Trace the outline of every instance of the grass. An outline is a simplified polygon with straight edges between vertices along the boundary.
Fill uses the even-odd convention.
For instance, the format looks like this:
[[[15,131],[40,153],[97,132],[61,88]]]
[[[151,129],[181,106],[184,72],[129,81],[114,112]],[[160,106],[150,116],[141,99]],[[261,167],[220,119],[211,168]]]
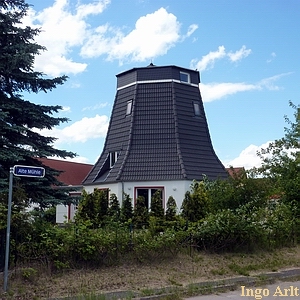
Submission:
[[[199,292],[198,282],[210,281],[216,279],[223,279],[239,275],[254,276],[264,272],[276,271],[287,268],[300,267],[300,245],[293,248],[283,248],[271,252],[259,251],[252,253],[237,253],[211,254],[203,252],[180,253],[174,258],[151,262],[147,261],[142,263],[130,261],[117,266],[95,269],[65,270],[58,273],[49,274],[49,271],[41,266],[35,265],[22,266],[22,268],[11,270],[9,281],[9,291],[5,296],[0,294],[0,299],[9,299],[38,300],[50,298],[75,297],[79,295],[85,300],[106,300],[103,294],[109,291],[130,291],[145,295],[151,295],[159,289],[167,291],[166,287],[171,287],[175,291],[181,291],[185,289],[190,295]],[[180,299],[176,292],[170,299]],[[133,299],[133,294],[128,296],[128,300]]]

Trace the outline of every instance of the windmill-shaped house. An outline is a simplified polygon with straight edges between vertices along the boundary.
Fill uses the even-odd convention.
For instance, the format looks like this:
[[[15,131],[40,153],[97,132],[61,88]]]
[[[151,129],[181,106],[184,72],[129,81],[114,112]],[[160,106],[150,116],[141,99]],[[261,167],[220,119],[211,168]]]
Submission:
[[[138,196],[143,196],[150,209],[151,197],[157,190],[161,191],[164,207],[169,196],[173,196],[180,208],[185,192],[190,189],[190,185],[193,180],[202,180],[204,175],[211,179],[223,178],[229,175],[215,153],[212,144],[199,88],[200,77],[198,71],[183,68],[176,66],[155,66],[151,63],[148,67],[134,68],[117,75],[117,90],[109,126],[103,151],[99,159],[85,179],[83,185],[87,192],[93,192],[94,188],[103,189],[108,189],[110,193],[115,193],[121,202],[125,192],[135,201]]]

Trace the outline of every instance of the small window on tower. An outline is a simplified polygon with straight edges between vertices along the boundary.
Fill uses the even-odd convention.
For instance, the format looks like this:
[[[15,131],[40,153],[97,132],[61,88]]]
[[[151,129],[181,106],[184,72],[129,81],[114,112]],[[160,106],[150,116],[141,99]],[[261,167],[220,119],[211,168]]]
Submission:
[[[195,116],[201,116],[200,105],[198,102],[193,102],[194,110],[194,112]]]
[[[128,100],[130,101],[127,101],[127,104],[126,115],[130,115],[132,111],[132,100]]]
[[[181,82],[190,83],[190,76],[189,74],[184,72],[180,72],[180,80]]]

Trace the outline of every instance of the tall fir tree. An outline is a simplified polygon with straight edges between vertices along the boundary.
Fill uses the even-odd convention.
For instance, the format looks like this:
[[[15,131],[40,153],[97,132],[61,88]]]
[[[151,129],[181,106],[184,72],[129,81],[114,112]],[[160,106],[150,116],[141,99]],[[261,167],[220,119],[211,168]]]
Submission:
[[[133,209],[132,200],[128,194],[124,193],[124,195],[121,208],[121,218],[123,222],[127,222],[128,220],[132,219],[133,215]]]
[[[153,195],[151,198],[150,215],[151,216],[163,219],[164,215],[163,201],[162,198],[162,192],[161,190],[157,190]]]
[[[120,204],[118,199],[116,195],[117,194],[112,193],[110,196],[109,205],[108,209],[107,214],[111,219],[113,221],[119,221],[120,219]]]
[[[148,227],[149,223],[149,214],[148,209],[146,206],[146,202],[144,197],[142,196],[138,196],[136,200],[136,204],[134,209],[133,218],[133,222],[136,228],[139,228]]]
[[[69,120],[66,118],[54,117],[53,114],[58,113],[63,107],[59,105],[51,106],[36,104],[24,99],[23,92],[31,93],[48,92],[65,82],[67,77],[63,76],[50,79],[40,72],[34,71],[34,62],[35,56],[46,50],[43,46],[36,44],[34,39],[42,30],[22,26],[22,20],[28,12],[29,6],[24,0],[0,0],[0,7],[0,166],[0,192],[6,192],[8,188],[9,169],[15,165],[25,165],[45,167],[46,171],[45,177],[40,179],[18,178],[19,184],[23,184],[27,195],[32,202],[39,203],[42,208],[54,203],[63,202],[70,200],[62,189],[55,189],[51,187],[63,185],[56,179],[59,172],[42,165],[38,158],[45,157],[74,157],[76,153],[55,149],[52,145],[56,137],[46,137],[40,134],[38,130],[49,129]]]
[[[96,228],[104,226],[108,215],[108,203],[109,205],[108,196],[108,190],[94,189],[93,193],[89,193],[83,190],[81,198],[79,202],[78,209],[75,218],[76,222],[86,221],[90,221],[93,228]]]
[[[167,199],[166,211],[165,216],[167,221],[174,221],[176,219],[177,209],[177,205],[175,199],[174,200],[173,196],[169,196],[168,201]]]

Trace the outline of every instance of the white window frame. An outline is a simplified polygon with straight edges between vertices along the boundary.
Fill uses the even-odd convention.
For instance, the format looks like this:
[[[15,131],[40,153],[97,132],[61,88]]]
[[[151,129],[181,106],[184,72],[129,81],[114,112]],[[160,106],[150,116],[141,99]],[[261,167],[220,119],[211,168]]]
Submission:
[[[133,101],[131,98],[131,100],[127,101],[126,116],[129,115],[131,115],[132,111],[132,107]]]
[[[134,189],[134,206],[136,205],[136,201],[138,196],[138,189],[147,189],[148,191],[148,209],[150,212],[151,204],[151,190],[161,190],[162,194],[162,203],[164,210],[165,208],[165,187],[163,186],[136,186]]]
[[[190,74],[185,72],[180,71],[180,81],[184,83],[190,83]],[[183,75],[187,77],[187,80],[183,80],[181,76],[182,75]]]
[[[200,103],[195,101],[193,101],[193,105],[194,113],[195,116],[201,116]]]
[[[116,162],[118,158],[118,152],[114,151],[116,152],[110,152],[109,155],[110,164],[110,168],[112,168]]]

